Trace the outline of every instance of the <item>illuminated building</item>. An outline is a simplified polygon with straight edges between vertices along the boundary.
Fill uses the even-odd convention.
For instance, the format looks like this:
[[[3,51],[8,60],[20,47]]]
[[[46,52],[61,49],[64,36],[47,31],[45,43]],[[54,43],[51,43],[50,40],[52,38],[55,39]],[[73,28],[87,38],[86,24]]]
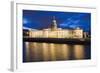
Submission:
[[[59,28],[57,27],[57,23],[55,17],[53,17],[53,20],[50,28],[39,30],[29,30],[29,37],[36,38],[83,38],[83,29],[81,29],[78,27],[75,29],[65,29]]]

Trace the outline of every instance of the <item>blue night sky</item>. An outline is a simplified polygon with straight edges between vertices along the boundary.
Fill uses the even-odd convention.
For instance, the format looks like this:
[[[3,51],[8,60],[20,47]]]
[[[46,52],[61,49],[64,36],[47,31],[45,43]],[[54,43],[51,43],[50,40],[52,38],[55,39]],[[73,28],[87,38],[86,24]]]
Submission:
[[[85,31],[88,31],[88,33],[91,29],[91,14],[89,13],[84,13],[80,12],[82,13],[76,12],[62,12],[48,11],[43,11],[29,10],[23,10],[23,26],[26,27],[34,29],[40,29],[49,28],[51,26],[53,18],[54,15],[57,22],[57,26],[60,28],[67,29],[75,29],[76,27],[80,27],[81,28]]]

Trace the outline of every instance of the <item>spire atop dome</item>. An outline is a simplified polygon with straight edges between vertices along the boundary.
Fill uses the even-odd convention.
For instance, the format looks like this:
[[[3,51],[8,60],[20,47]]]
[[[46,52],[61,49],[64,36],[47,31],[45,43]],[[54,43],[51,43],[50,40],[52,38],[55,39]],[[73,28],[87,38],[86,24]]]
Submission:
[[[56,30],[57,29],[57,25],[56,20],[54,15],[53,18],[52,22],[54,23],[51,24],[51,28],[52,30]]]

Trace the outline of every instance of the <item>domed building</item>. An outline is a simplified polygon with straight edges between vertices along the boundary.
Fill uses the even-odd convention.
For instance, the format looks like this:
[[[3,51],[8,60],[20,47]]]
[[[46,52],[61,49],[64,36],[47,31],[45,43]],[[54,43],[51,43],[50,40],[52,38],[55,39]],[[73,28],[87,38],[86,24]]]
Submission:
[[[81,29],[78,27],[75,29],[66,29],[58,28],[57,26],[57,22],[54,16],[52,22],[52,23],[50,28],[39,30],[29,30],[29,37],[34,38],[83,38],[83,29]]]

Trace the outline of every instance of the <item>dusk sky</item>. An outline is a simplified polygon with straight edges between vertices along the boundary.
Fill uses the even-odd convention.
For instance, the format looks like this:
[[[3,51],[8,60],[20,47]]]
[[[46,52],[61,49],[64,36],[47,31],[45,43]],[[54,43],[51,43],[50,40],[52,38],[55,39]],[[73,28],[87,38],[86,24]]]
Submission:
[[[86,13],[72,12],[62,12],[48,11],[42,11],[28,10],[23,10],[23,27],[26,27],[34,29],[41,29],[50,28],[50,27],[52,23],[53,17],[54,15],[57,22],[57,26],[60,28],[67,29],[74,29],[78,27],[82,28],[84,31],[90,31],[91,27],[91,14],[90,13]]]

